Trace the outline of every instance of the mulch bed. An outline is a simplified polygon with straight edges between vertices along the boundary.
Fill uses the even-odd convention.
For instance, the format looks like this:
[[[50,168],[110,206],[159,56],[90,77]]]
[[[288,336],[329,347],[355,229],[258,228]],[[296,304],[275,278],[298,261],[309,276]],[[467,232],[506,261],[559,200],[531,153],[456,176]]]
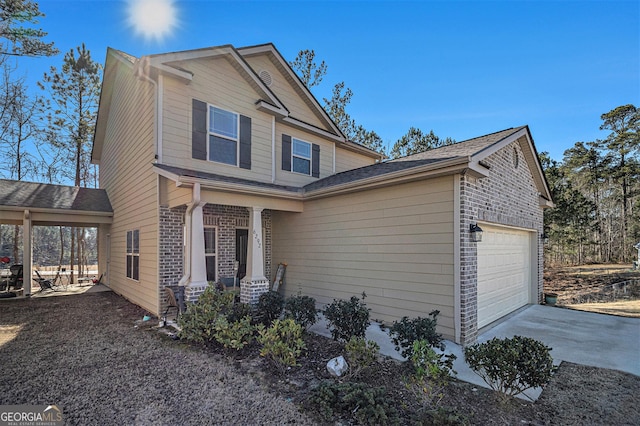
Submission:
[[[141,322],[144,311],[112,292],[34,300],[15,300],[0,302],[0,357],[3,361],[3,375],[0,381],[0,405],[19,404],[55,404],[62,406],[67,424],[336,424],[324,420],[309,402],[313,391],[322,381],[332,380],[325,368],[328,360],[344,353],[342,345],[324,337],[311,334],[306,336],[307,350],[299,365],[283,372],[259,356],[256,344],[239,352],[228,352],[218,347],[194,345],[172,339],[157,330],[157,321]],[[495,392],[455,380],[446,388],[442,403],[468,424],[494,425],[599,424],[640,424],[640,411],[636,396],[640,394],[640,377],[616,371],[581,366],[564,362],[536,403],[513,398],[504,403]],[[430,424],[430,417],[417,415],[420,406],[401,380],[409,374],[407,364],[383,357],[375,368],[358,379],[369,386],[385,386],[389,403],[397,409],[402,424]],[[350,424],[346,418],[339,424]]]

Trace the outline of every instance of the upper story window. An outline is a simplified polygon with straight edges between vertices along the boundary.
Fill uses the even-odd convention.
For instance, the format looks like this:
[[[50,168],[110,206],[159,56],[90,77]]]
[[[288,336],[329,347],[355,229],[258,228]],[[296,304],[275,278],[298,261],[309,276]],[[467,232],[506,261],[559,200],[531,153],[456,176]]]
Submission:
[[[233,112],[227,111],[210,105],[209,110],[209,151],[208,160],[238,166],[239,119],[239,115]]]
[[[312,160],[311,151],[311,144],[297,139],[293,138],[292,143],[292,171],[303,174],[310,175],[311,173],[311,158]]]

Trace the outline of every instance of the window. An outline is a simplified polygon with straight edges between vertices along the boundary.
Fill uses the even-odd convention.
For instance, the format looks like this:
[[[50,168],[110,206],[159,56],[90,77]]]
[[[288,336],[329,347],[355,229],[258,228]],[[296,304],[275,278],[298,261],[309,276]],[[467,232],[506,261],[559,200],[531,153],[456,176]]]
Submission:
[[[209,160],[232,165],[237,166],[238,151],[239,115],[210,105],[209,110]]]
[[[127,237],[126,272],[126,277],[138,281],[139,281],[139,230],[134,230],[130,231],[127,231]]]
[[[217,241],[216,234],[216,227],[204,227],[205,252],[207,281],[216,281],[216,251],[217,253],[216,246]]]
[[[292,141],[292,171],[303,174],[310,175],[311,173],[311,144],[294,138]]]

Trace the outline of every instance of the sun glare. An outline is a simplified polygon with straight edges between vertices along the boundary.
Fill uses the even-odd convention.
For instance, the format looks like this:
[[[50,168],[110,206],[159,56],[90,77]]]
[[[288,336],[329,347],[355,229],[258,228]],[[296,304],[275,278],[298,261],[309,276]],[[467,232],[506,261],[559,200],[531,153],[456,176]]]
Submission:
[[[165,37],[170,35],[178,24],[177,15],[177,11],[173,0],[128,0],[128,23],[134,30],[137,35],[142,35],[146,40],[162,41]]]

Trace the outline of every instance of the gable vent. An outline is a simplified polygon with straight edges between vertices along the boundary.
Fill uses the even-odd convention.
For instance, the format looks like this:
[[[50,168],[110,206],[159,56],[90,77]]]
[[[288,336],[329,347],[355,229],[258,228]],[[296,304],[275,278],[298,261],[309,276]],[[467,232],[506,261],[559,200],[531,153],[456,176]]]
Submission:
[[[271,86],[272,82],[272,77],[270,73],[266,70],[262,70],[259,74],[260,79],[264,82],[266,86]]]

